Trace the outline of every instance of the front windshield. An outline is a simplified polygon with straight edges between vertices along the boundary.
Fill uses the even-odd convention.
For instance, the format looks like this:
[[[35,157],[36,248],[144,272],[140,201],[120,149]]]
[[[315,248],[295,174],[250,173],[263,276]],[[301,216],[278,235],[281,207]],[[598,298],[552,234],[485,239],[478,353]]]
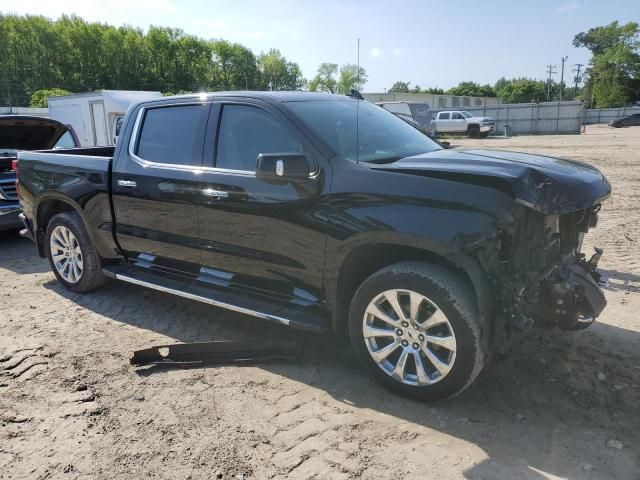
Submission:
[[[467,118],[472,118],[473,116],[473,115],[466,111],[462,111],[461,113]]]
[[[440,146],[418,130],[384,109],[365,101],[325,101],[314,101],[290,102],[287,106],[316,134],[338,155],[349,160],[369,162],[377,162],[390,161],[440,149]],[[356,139],[356,113],[358,109],[358,130],[359,134]]]

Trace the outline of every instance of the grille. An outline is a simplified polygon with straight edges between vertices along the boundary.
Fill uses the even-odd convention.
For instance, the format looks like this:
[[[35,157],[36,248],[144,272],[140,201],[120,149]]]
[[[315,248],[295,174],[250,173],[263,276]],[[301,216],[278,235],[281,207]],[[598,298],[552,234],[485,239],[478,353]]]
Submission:
[[[17,200],[17,195],[15,183],[15,178],[4,178],[0,180],[0,198],[7,200]]]

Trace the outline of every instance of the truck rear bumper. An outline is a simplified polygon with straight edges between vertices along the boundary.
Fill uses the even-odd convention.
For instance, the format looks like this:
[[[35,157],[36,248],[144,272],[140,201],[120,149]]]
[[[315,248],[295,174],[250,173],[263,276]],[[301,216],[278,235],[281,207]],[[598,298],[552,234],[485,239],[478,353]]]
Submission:
[[[19,228],[22,224],[19,217],[21,210],[19,203],[0,203],[0,230],[7,230]]]

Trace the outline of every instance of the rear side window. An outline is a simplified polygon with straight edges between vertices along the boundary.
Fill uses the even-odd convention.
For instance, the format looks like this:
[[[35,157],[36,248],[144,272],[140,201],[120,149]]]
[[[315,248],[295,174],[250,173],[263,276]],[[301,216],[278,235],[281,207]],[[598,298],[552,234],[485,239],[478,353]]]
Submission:
[[[201,118],[205,109],[205,105],[183,105],[148,109],[145,113],[139,136],[136,154],[142,159],[157,163],[185,165],[200,165],[202,158],[202,146],[199,141],[200,137],[199,133]]]
[[[450,118],[450,113],[448,112],[443,112],[445,113],[440,113],[438,118],[441,120],[445,120]]]
[[[303,153],[303,148],[290,131],[271,114],[259,108],[245,105],[225,105],[223,108],[218,140],[216,159],[216,167],[225,169],[247,171],[255,171],[258,155],[270,153]]]

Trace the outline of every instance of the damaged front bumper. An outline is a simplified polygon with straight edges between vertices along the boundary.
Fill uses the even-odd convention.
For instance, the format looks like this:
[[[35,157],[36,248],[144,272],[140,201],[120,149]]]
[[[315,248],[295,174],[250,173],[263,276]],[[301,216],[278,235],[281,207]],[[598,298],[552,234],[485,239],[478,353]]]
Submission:
[[[596,272],[597,263],[602,254],[602,250],[596,249],[596,252],[588,262],[583,261],[564,267],[560,273],[558,281],[548,285],[548,297],[551,308],[552,323],[556,325],[563,330],[581,330],[591,325],[604,309],[607,303],[603,292],[597,283],[600,279],[600,275]]]

